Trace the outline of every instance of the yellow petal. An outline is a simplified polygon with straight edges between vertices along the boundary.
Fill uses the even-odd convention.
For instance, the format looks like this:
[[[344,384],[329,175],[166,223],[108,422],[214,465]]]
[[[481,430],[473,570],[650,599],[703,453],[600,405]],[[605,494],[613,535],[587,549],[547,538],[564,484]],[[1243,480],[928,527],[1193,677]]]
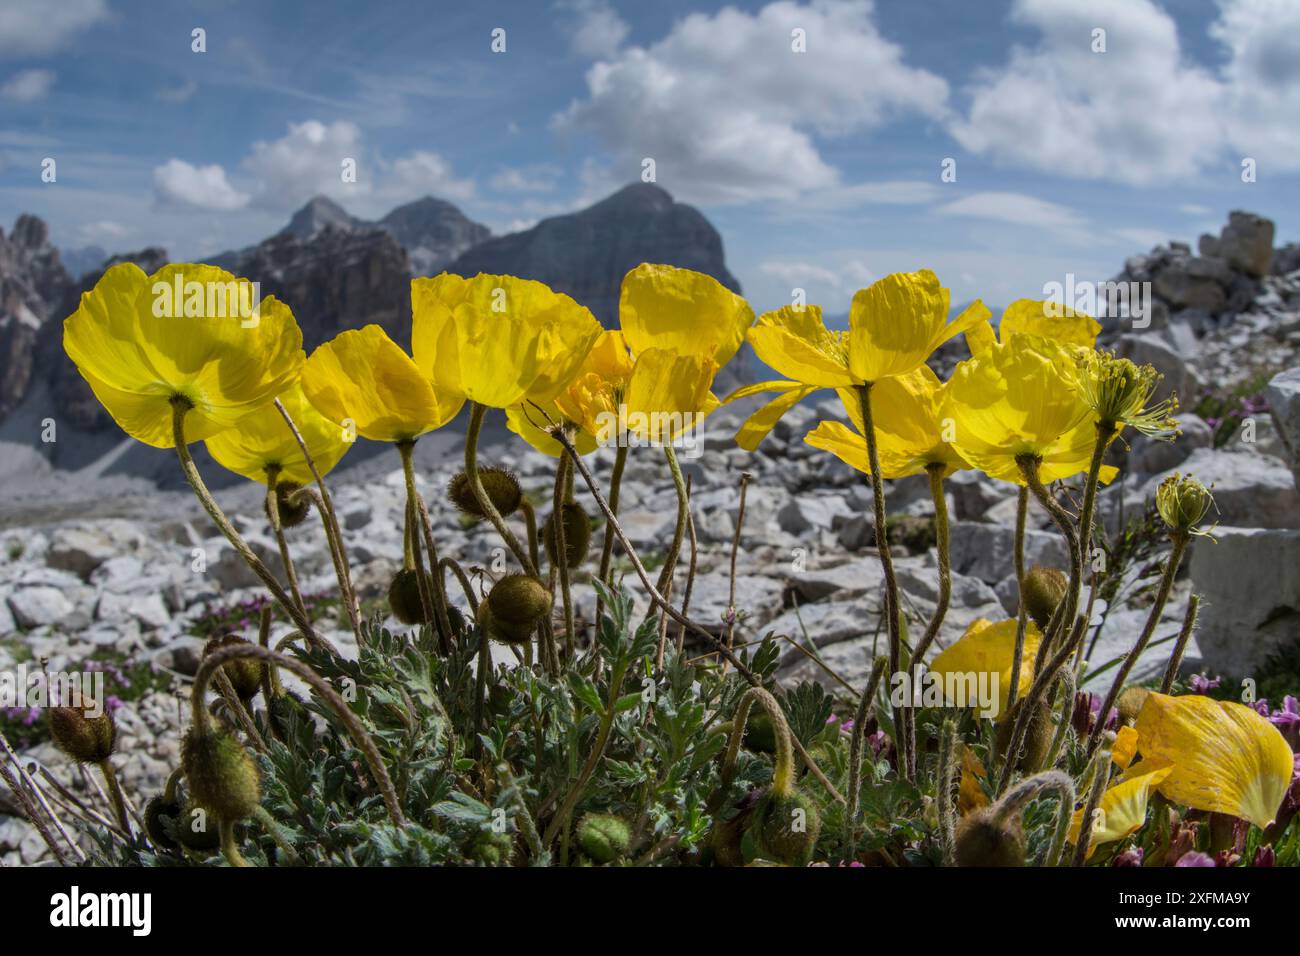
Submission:
[[[891,274],[855,294],[850,307],[849,368],[857,381],[872,382],[913,371],[928,357],[946,322],[949,298],[947,290],[940,287],[938,278],[929,269],[917,272]]]
[[[958,796],[958,813],[963,816],[988,805],[992,802],[979,782],[987,777],[985,769],[972,749],[964,746]]]
[[[1272,822],[1290,785],[1293,772],[1293,754],[1278,729],[1248,706],[1198,695],[1175,697],[1151,692],[1135,721],[1143,757],[1170,762],[1172,771],[1159,787],[1162,796],[1192,808],[1229,814],[1264,828]]]
[[[1132,762],[1136,755],[1138,747],[1138,734],[1134,727],[1126,725],[1120,728],[1117,732],[1115,741],[1112,747],[1112,761],[1122,770],[1126,769]]]
[[[1131,777],[1107,789],[1099,802],[1093,825],[1087,856],[1091,857],[1096,848],[1102,844],[1122,839],[1135,832],[1145,824],[1150,793],[1172,773],[1172,768],[1167,767]],[[1067,835],[1068,842],[1077,844],[1082,821],[1083,807],[1075,811]]]
[[[1015,334],[1027,333],[1053,340],[1061,344],[1093,348],[1101,328],[1100,323],[1083,313],[1053,302],[1022,299],[1013,302],[1004,310],[999,323],[1000,341],[1006,345]]]
[[[748,451],[754,451],[785,413],[813,392],[814,388],[800,386],[796,383],[770,383],[762,383],[767,386],[776,385],[786,385],[777,396],[750,415],[737,432],[736,439],[738,445]],[[740,396],[747,389],[740,389],[726,400],[730,401]]]
[[[708,275],[676,267],[646,263],[638,266],[625,275],[621,287],[619,311],[620,325],[628,346],[636,356],[656,348],[709,359],[720,368],[730,361],[744,340],[746,331],[754,322],[754,313],[745,300]]]
[[[180,395],[192,405],[185,418],[186,441],[202,439],[229,427],[291,386],[299,375],[304,359],[299,328],[289,308],[272,297],[257,302],[257,286],[212,266],[175,262],[149,277],[133,264],[125,263],[108,269],[64,324],[64,348],[111,416],[132,436],[155,447],[173,447],[171,399]]]
[[[845,387],[857,384],[848,368],[847,344],[843,333],[831,332],[825,328],[820,307],[809,305],[802,308],[790,306],[762,315],[746,336],[760,360],[781,374],[804,384],[822,387]]]
[[[273,402],[242,418],[237,426],[218,433],[207,440],[207,449],[222,467],[251,480],[266,484],[266,470],[272,467],[280,469],[276,480],[306,485],[315,480],[302,449],[279,410]],[[323,416],[307,400],[300,386],[296,385],[279,397],[307,447],[322,476],[330,473],[351,445],[346,430]]]
[[[490,407],[507,408],[527,398],[549,402],[573,379],[602,329],[588,310],[542,283],[510,276],[481,274],[469,279],[445,273],[435,277],[412,279],[413,356],[419,368],[438,390],[453,392]]]
[[[464,400],[457,396],[439,396],[411,358],[389,338],[380,326],[371,324],[359,330],[347,330],[314,350],[303,371],[302,386],[309,401],[324,417],[341,426],[351,423],[357,434],[373,440],[394,442],[413,439],[448,422],[459,410]]]
[[[1005,712],[1009,692],[1017,626],[1017,621],[1013,619],[990,623],[982,621],[973,623],[962,637],[935,657],[928,669],[931,674],[951,675],[964,681],[965,686],[976,689],[996,683],[998,699],[996,717]],[[1042,634],[1034,623],[1030,620],[1027,624],[1016,696],[1023,697],[1033,680],[1033,665]]]
[[[507,427],[537,450],[551,457],[560,458],[564,453],[563,445],[549,433],[550,423],[564,421],[568,418],[556,403],[536,403],[529,401],[506,409]],[[581,455],[586,455],[598,447],[595,437],[584,430],[578,429],[573,432],[572,439],[576,451]]]
[[[710,357],[678,353],[664,349],[652,348],[638,354],[627,389],[625,399],[627,428],[639,438],[658,443],[665,443],[686,431],[694,429],[716,403],[709,390],[717,367]]]

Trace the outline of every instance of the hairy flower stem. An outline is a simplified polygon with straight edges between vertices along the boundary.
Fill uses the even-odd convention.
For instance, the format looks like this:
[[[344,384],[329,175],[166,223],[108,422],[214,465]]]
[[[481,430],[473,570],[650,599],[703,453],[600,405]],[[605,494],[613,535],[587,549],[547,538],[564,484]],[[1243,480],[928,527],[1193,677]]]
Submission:
[[[1110,753],[1106,751],[1099,751],[1092,757],[1091,782],[1086,803],[1083,809],[1077,840],[1071,865],[1077,867],[1082,867],[1086,864],[1094,823],[1094,819],[1109,778]]]
[[[552,533],[554,537],[555,557],[554,566],[560,586],[565,627],[564,643],[566,660],[572,662],[576,657],[576,624],[573,605],[568,554],[568,547],[564,517],[564,506],[572,497],[570,490],[571,467],[566,458],[562,457],[557,461],[552,514]]]
[[[233,547],[267,588],[309,642],[318,647],[326,647],[305,615],[300,610],[270,571],[251,549],[218,505],[203,481],[189,452],[184,433],[184,418],[192,406],[184,397],[178,396],[172,399],[173,415],[173,438],[176,451],[183,473],[206,512]]]
[[[617,516],[622,478],[628,456],[628,446],[621,444],[616,447],[609,487],[609,501],[611,510]],[[604,531],[603,542],[598,574],[599,580],[608,587],[612,586],[611,569],[614,539],[613,528],[607,523]],[[603,610],[603,601],[598,597],[594,620],[599,621]]]
[[[1008,713],[1016,702],[1019,688],[1019,675],[1021,671],[1027,627],[1028,615],[1025,594],[1026,571],[1024,549],[1027,523],[1028,501],[1028,486],[1020,486],[1018,493],[1013,557],[1015,574],[1017,579],[1018,595],[1017,625],[1007,697],[1007,707]]]
[[[875,659],[864,691],[860,697],[850,738],[850,753],[846,821],[846,860],[851,859],[856,852],[857,827],[860,810],[859,801],[866,723],[874,704],[879,685],[888,667],[888,656],[882,655]]]
[[[888,541],[883,480],[880,476],[878,445],[873,422],[870,393],[871,383],[857,387],[868,454],[873,502],[876,545],[886,584],[886,599],[885,606],[889,639],[890,683],[901,670],[902,641],[899,617],[901,609],[898,586]],[[901,708],[894,708],[894,722],[899,748],[899,768],[904,777],[910,780],[909,770],[911,761],[906,734],[897,732],[903,727]]]
[[[698,623],[680,612],[656,589],[644,565],[610,507],[589,469],[578,454],[571,440],[560,431],[556,436],[591,492],[594,499],[614,531],[618,542],[628,556],[634,570],[652,602],[660,611],[702,638],[722,657],[730,663],[751,686],[762,686],[761,680],[726,644]],[[798,740],[794,738],[793,743],[796,750],[813,775],[837,802],[845,804],[845,798],[838,791]]]
[[[953,791],[957,782],[956,763],[957,729],[955,720],[950,717],[944,720],[941,728],[937,778],[935,795],[939,827],[939,843],[942,866],[955,867],[955,810],[953,800]]]
[[[1187,532],[1171,532],[1172,549],[1159,585],[1156,597],[1139,638],[1121,664],[1102,704],[1097,722],[1089,736],[1085,753],[1090,757],[1099,746],[1107,715],[1122,691],[1126,680],[1150,641],[1159,622],[1161,615],[1170,595],[1176,575],[1190,537]]]
[[[683,475],[675,451],[670,444],[664,444],[663,450],[672,478],[678,501],[677,513],[673,536],[657,586],[662,593],[667,594],[674,577],[682,543],[685,536],[689,512],[689,497]],[[662,671],[664,662],[668,620],[666,616],[661,620],[656,662],[656,669]]]
[[[477,454],[483,421],[487,408],[475,401],[471,406],[471,413],[465,441],[465,472],[472,492],[481,509],[526,573],[538,577],[537,567],[507,524],[487,493],[480,478],[477,460]]]
[[[359,645],[362,639],[359,601],[350,576],[350,567],[340,526],[333,504],[332,498],[302,435],[281,401],[277,398],[274,403],[293,435],[315,480],[319,490],[318,510],[321,515],[332,553],[336,550],[335,567],[347,612]]]
[[[1114,423],[1098,421],[1096,425],[1096,438],[1085,485],[1079,520],[1080,556],[1082,564],[1086,566],[1091,563],[1091,551],[1093,539],[1095,506],[1099,485],[1099,476],[1106,450],[1118,433],[1118,429]]]
[[[240,868],[248,867],[252,865],[241,855],[235,835],[235,821],[220,820],[218,824],[219,828],[220,846],[223,855],[226,859],[230,866]]]
[[[949,607],[951,595],[951,579],[949,533],[949,518],[943,480],[944,465],[932,464],[927,467],[931,495],[935,509],[935,524],[939,579],[936,607],[923,636],[912,653],[909,667],[911,687],[915,687],[915,679],[925,654],[937,638]],[[904,712],[907,746],[909,779],[915,779],[917,768],[917,754],[914,701],[909,694]]]
[[[751,687],[742,696],[738,703],[722,765],[717,793],[720,797],[724,797],[734,777],[739,752],[754,703],[758,703],[772,722],[775,740],[775,758],[771,786],[771,794],[784,798],[794,791],[795,785],[792,734],[786,717],[779,703],[771,693],[762,687]]]
[[[688,507],[687,533],[690,546],[690,554],[681,607],[682,616],[688,616],[695,581],[697,573],[698,551],[698,540],[693,515]],[[682,656],[684,648],[686,629],[683,625],[678,624],[675,645],[675,651],[678,658]],[[692,491],[691,484],[691,479],[688,475],[687,482],[687,495],[689,503]]]
[[[1066,634],[1074,621],[1082,577],[1082,565],[1079,536],[1071,521],[1070,516],[1043,485],[1038,475],[1038,460],[1026,457],[1019,462],[1021,470],[1030,491],[1053,519],[1066,541],[1071,567],[1068,591],[1062,602],[1059,619],[1055,619],[1055,628],[1049,625],[1048,633],[1044,634],[1043,640],[1049,647],[1053,646],[1058,633]]]
[[[302,861],[283,830],[265,807],[259,805],[253,809],[253,817],[260,822],[286,857],[286,863],[291,866],[302,865]]]
[[[1200,598],[1195,594],[1191,594],[1182,627],[1176,641],[1175,647],[1168,663],[1160,688],[1160,693],[1168,695],[1171,691],[1173,683],[1177,676],[1186,647],[1194,630],[1197,618]]]
[[[748,484],[753,479],[750,473],[742,472],[740,479],[739,502],[730,555],[729,574],[729,598],[727,612],[727,629],[725,639],[728,648],[734,648],[734,635],[737,612],[735,605],[735,593],[738,555],[744,523]],[[723,673],[726,674],[726,664],[724,660]]]
[[[243,658],[252,658],[284,668],[304,680],[335,712],[362,754],[379,789],[393,824],[401,828],[406,822],[390,777],[374,740],[356,715],[328,682],[307,665],[298,660],[260,646],[244,643],[220,647],[204,658],[196,673],[191,691],[192,720],[195,731],[200,734],[207,734],[210,728],[208,712],[204,704],[207,685],[219,668],[231,661]]]
[[[412,517],[411,538],[417,571],[422,571],[419,542],[419,537],[423,536],[425,550],[428,556],[430,576],[433,582],[432,593],[426,596],[432,606],[425,610],[430,610],[440,632],[440,643],[444,653],[450,653],[451,630],[443,578],[426,504],[416,487],[413,458],[414,440],[397,444],[402,461],[408,499]],[[417,578],[423,602],[427,588],[424,574],[420,573]]]
[[[1061,680],[1059,686],[1060,710],[1057,727],[1050,745],[1047,758],[1043,766],[1047,768],[1055,767],[1059,758],[1069,731],[1076,686],[1076,675],[1071,668],[1066,667],[1061,669]]]
[[[270,466],[265,469],[267,484],[266,509],[278,547],[291,595],[302,614],[308,618],[306,607],[301,594],[295,567],[290,554],[281,519],[276,484],[281,469],[277,466]]]

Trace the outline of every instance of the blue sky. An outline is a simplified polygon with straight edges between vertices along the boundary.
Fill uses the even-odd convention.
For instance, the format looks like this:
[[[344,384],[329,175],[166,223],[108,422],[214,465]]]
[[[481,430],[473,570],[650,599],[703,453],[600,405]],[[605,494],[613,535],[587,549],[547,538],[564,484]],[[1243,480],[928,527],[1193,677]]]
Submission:
[[[933,267],[960,301],[980,295],[993,304],[1042,293],[1043,283],[1109,277],[1129,255],[1167,237],[1188,240],[1220,225],[1235,207],[1275,218],[1281,239],[1296,239],[1300,178],[1300,4],[1292,0],[875,0],[751,3],[591,0],[463,3],[223,0],[6,0],[0,10],[0,223],[28,210],[50,221],[57,244],[123,251],[155,244],[186,260],[270,236],[312,193],[325,192],[358,216],[375,216],[423,194],[441,195],[499,233],[587,205],[640,176],[642,158],[654,158],[658,184],[702,209],[723,234],[729,264],[757,309],[777,307],[799,286],[831,312],[844,312],[853,290],[890,271]],[[342,159],[357,160],[357,182],[340,181]],[[57,182],[41,182],[41,161],[57,161]],[[940,181],[944,159],[956,160],[956,182]],[[192,51],[193,29],[206,30],[206,53]],[[1255,160],[1256,182],[1241,181],[1244,158]],[[490,49],[496,28],[505,29],[505,53]],[[803,30],[807,52],[792,50],[793,30]],[[1105,30],[1105,51],[1094,49],[1096,29]]]

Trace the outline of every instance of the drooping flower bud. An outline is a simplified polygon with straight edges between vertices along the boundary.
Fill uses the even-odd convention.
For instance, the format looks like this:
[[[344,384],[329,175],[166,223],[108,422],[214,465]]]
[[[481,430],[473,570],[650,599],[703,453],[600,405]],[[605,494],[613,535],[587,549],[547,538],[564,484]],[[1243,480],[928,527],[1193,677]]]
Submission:
[[[426,612],[420,593],[420,581],[419,572],[413,568],[405,568],[398,571],[391,582],[388,595],[390,609],[399,622],[409,625],[421,625],[430,623],[431,619]],[[424,574],[425,586],[431,596],[434,585],[433,576],[426,570]]]
[[[759,851],[765,857],[789,866],[802,866],[807,864],[816,845],[821,825],[820,814],[813,800],[797,789],[784,796],[769,791],[757,808],[751,831]]]
[[[977,810],[961,818],[956,828],[955,853],[957,864],[963,867],[1019,867],[1025,865],[1025,839],[1019,814],[1011,814],[1007,819],[1000,819],[995,805]]]
[[[580,567],[587,557],[591,536],[591,528],[589,516],[579,504],[571,501],[563,504],[560,512],[564,537],[564,543],[568,569],[574,569]],[[553,564],[558,564],[558,551],[555,528],[555,515],[553,511],[547,518],[544,526],[543,533],[547,554]]]
[[[242,701],[250,701],[261,689],[266,666],[262,660],[248,657],[244,657],[229,661],[222,665],[221,669]],[[251,643],[234,633],[210,639],[205,646],[203,653],[205,657],[225,647],[248,645]]]
[[[50,727],[55,743],[66,755],[80,762],[97,764],[107,760],[113,751],[116,732],[115,723],[108,710],[100,707],[97,716],[88,716],[87,711],[96,709],[92,702],[91,706],[64,706],[52,708],[50,712]]]
[[[630,829],[626,821],[617,815],[589,813],[582,818],[577,827],[577,839],[584,852],[596,863],[609,863],[626,853],[630,844]]]
[[[504,643],[518,644],[527,642],[542,621],[551,611],[553,597],[540,580],[525,574],[512,574],[503,578],[494,585],[487,598],[480,605],[478,618],[480,626],[493,638]]]
[[[181,806],[177,803],[168,801],[161,795],[154,795],[145,805],[144,818],[145,830],[154,846],[163,850],[177,850],[177,843],[167,831],[164,821],[168,821],[174,830],[180,826]]]
[[[309,515],[311,508],[311,500],[309,494],[295,495],[302,487],[294,482],[283,481],[276,484],[274,495],[276,501],[279,521],[282,528],[290,528],[301,524]],[[269,499],[264,504],[264,509],[267,513],[268,520],[272,520],[270,513],[270,504]]]
[[[508,517],[521,507],[523,500],[523,494],[516,476],[510,471],[497,467],[487,467],[478,469],[479,479],[489,500],[502,517]],[[487,517],[475,495],[466,472],[462,471],[454,475],[448,485],[447,493],[449,501],[464,514],[477,519],[483,519]]]
[[[192,727],[187,733],[182,744],[182,765],[192,801],[208,811],[219,820],[232,822],[247,818],[261,802],[261,788],[258,770],[250,755],[234,736],[225,730],[214,728],[201,732]]]
[[[1057,607],[1066,595],[1069,585],[1067,576],[1058,569],[1041,566],[1032,566],[1026,574],[1024,592],[1022,599],[1028,614],[1041,631],[1046,631],[1049,622]]]

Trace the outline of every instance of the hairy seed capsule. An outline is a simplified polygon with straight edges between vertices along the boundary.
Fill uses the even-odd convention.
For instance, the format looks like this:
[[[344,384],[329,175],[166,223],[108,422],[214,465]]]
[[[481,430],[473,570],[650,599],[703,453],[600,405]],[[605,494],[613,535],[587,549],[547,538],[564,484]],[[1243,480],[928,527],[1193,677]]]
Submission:
[[[420,594],[419,575],[416,569],[402,569],[397,572],[392,581],[388,593],[388,600],[390,609],[399,622],[409,625],[419,625],[431,623],[431,618],[426,614]],[[431,596],[435,581],[429,571],[424,571],[425,585]]]
[[[86,710],[95,710],[93,703],[88,707],[55,707],[50,710],[50,723],[51,733],[57,746],[67,755],[77,761],[87,763],[99,763],[107,759],[112,754],[115,741],[115,723],[110,713],[105,709],[99,709],[97,716],[89,716]]]
[[[166,801],[162,795],[156,795],[147,801],[144,812],[144,822],[146,832],[154,846],[163,850],[174,850],[178,848],[176,841],[170,836],[164,824],[164,819],[176,830],[180,825],[181,806],[177,803]]]
[[[589,813],[582,818],[577,828],[577,839],[583,851],[596,863],[609,863],[626,853],[630,844],[630,829],[626,821],[616,815],[608,814],[593,814]]]
[[[789,866],[803,866],[808,862],[816,845],[821,826],[820,815],[814,802],[803,792],[796,790],[788,795],[782,796],[769,792],[757,807],[752,828],[758,850],[765,857]]]
[[[1122,691],[1116,701],[1120,726],[1135,723],[1140,712],[1151,692],[1148,688],[1137,686],[1129,686]]]
[[[957,864],[963,867],[1019,867],[1025,865],[1025,839],[1018,815],[999,824],[992,807],[985,807],[963,816],[957,825],[955,837],[955,853]]]
[[[479,608],[479,625],[493,638],[504,643],[518,644],[527,642],[542,621],[551,611],[552,601],[550,593],[538,579],[525,574],[513,574],[505,577],[495,584]]]
[[[300,490],[301,486],[295,482],[277,482],[275,489],[275,497],[280,525],[284,528],[294,527],[302,523],[311,512],[311,498],[306,494],[293,498],[294,493]],[[272,520],[270,512],[269,501],[265,501],[264,506],[269,521]]]
[[[1034,566],[1026,573],[1025,588],[1023,600],[1027,613],[1042,632],[1046,629],[1056,608],[1064,598],[1068,589],[1068,577],[1058,569],[1041,566]]]
[[[577,502],[567,502],[562,505],[561,516],[564,539],[567,568],[574,569],[580,567],[586,559],[591,539],[591,528],[589,516]],[[543,533],[547,554],[553,564],[558,564],[558,550],[554,523],[555,515],[553,511],[546,520]]]
[[[182,765],[192,800],[222,821],[237,821],[248,817],[261,802],[260,779],[256,765],[243,746],[227,731],[213,728],[202,734],[192,727],[182,742]]]
[[[253,658],[245,657],[229,661],[222,665],[221,670],[230,681],[240,699],[246,702],[255,697],[261,688],[265,671],[264,661]],[[252,644],[234,633],[209,640],[204,649],[204,657],[226,647],[251,645]]]
[[[177,820],[175,828],[178,840],[187,849],[197,852],[213,851],[219,846],[220,836],[217,821],[210,818],[208,811],[196,805],[193,801],[188,801]]]
[[[1049,753],[1055,728],[1052,722],[1052,711],[1046,700],[1039,700],[1030,718],[1017,768],[1031,773],[1044,765]],[[1005,756],[1015,724],[1024,702],[1022,697],[997,724],[996,745],[999,757]]]
[[[496,467],[487,467],[478,469],[479,479],[489,500],[502,517],[508,517],[522,506],[523,494],[517,478],[511,471]],[[447,490],[448,499],[460,512],[477,519],[486,519],[486,515],[473,491],[466,473],[461,470],[450,480]]]
[[[772,754],[776,752],[776,741],[775,730],[770,717],[765,713],[755,713],[750,716],[745,729],[743,739],[745,747],[752,751]]]

